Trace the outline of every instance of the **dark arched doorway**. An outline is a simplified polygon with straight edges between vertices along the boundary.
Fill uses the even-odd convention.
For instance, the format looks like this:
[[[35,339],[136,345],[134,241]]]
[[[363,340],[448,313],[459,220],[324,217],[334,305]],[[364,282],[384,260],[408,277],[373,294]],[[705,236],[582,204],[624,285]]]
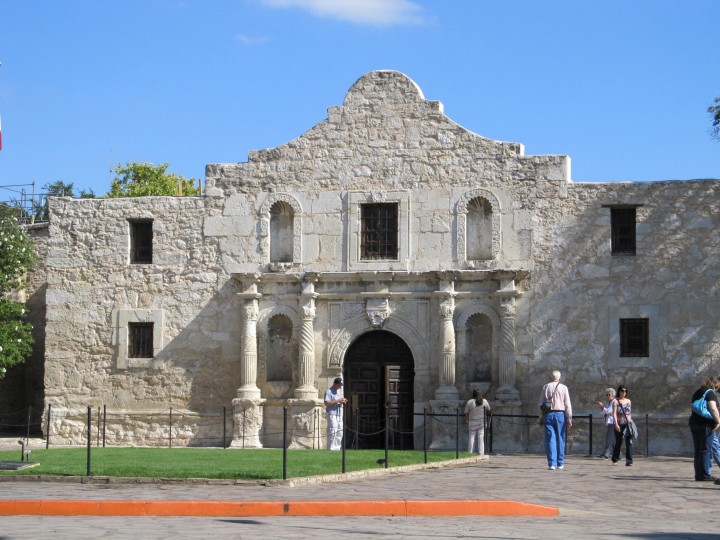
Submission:
[[[386,331],[372,331],[362,335],[353,342],[346,353],[344,363],[345,395],[350,401],[350,418],[347,445],[352,448],[384,448],[385,440],[385,417],[387,404],[389,424],[389,447],[396,449],[413,449],[414,363],[412,353],[404,341],[396,335]]]

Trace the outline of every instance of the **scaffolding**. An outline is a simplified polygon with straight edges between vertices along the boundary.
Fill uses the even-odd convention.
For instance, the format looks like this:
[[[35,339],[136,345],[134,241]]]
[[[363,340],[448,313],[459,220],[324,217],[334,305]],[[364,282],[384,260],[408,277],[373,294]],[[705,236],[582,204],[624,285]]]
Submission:
[[[48,194],[44,192],[36,192],[35,182],[24,184],[18,184],[0,185],[0,207],[8,208],[17,213],[17,219],[22,224],[31,224],[44,222],[48,222],[46,199]]]

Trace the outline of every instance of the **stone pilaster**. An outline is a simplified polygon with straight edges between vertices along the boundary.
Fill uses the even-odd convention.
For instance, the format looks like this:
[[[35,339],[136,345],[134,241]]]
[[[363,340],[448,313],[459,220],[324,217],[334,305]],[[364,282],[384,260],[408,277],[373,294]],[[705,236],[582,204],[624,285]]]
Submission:
[[[314,386],[315,378],[315,346],[314,323],[316,314],[315,303],[316,294],[314,290],[313,280],[308,279],[303,284],[303,288],[300,300],[300,306],[302,310],[302,321],[300,330],[299,351],[299,387],[294,390],[295,398],[299,400],[308,400],[317,399],[319,390]]]

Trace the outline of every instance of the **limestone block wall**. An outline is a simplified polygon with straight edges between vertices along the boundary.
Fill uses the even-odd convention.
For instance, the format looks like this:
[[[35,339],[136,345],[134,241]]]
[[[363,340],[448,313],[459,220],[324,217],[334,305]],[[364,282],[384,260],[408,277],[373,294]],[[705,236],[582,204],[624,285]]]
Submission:
[[[570,388],[576,413],[600,413],[594,402],[603,399],[606,386],[627,385],[635,414],[644,422],[643,415],[648,412],[655,420],[651,426],[653,451],[673,453],[690,452],[692,445],[685,430],[689,411],[689,396],[707,376],[719,374],[720,334],[717,291],[720,268],[718,264],[720,217],[717,202],[720,191],[720,181],[692,181],[684,182],[569,184],[566,198],[557,198],[535,208],[537,226],[533,232],[533,259],[536,267],[521,300],[518,326],[518,381],[530,414],[535,409],[538,392],[553,368],[562,370]],[[637,252],[636,256],[611,255],[610,205],[637,204]],[[650,356],[646,358],[619,357],[618,332],[619,318],[648,317],[650,328]]]
[[[61,423],[65,416],[82,417],[88,405],[95,410],[106,405],[111,413],[121,415],[125,411],[144,410],[162,414],[172,408],[176,410],[209,411],[208,416],[215,416],[228,404],[236,389],[239,340],[236,330],[240,324],[235,291],[221,263],[217,240],[203,236],[203,219],[220,211],[204,198],[151,198],[88,200],[54,199],[50,201],[51,221],[47,260],[47,326],[45,368],[45,402],[53,407],[51,433],[66,433],[65,441],[77,442],[85,437],[81,428],[69,428]],[[162,347],[151,361],[121,362],[123,354],[120,319],[137,313],[150,315],[159,323]],[[153,264],[142,265],[129,264],[129,219],[153,219]],[[118,432],[116,439],[127,443],[128,437]]]

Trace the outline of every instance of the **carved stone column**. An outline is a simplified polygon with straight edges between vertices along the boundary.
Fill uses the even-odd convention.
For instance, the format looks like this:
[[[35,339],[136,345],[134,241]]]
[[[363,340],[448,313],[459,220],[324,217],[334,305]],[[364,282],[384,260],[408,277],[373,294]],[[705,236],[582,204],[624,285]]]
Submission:
[[[519,399],[519,393],[515,386],[516,368],[515,333],[515,320],[516,310],[514,294],[500,295],[501,322],[500,335],[499,370],[499,386],[496,397],[504,401],[516,400]]]
[[[238,391],[238,398],[260,398],[260,390],[257,386],[257,323],[259,312],[257,298],[246,298],[243,308],[244,312],[242,335],[241,372],[241,385]]]
[[[257,322],[259,314],[258,300],[261,296],[257,291],[257,281],[249,282],[244,292],[237,295],[244,300],[243,310],[242,347],[241,355],[240,386],[237,392],[237,398],[232,400],[234,425],[232,447],[239,448],[261,448],[260,435],[263,423],[263,406],[264,401],[261,397],[261,392],[257,385]]]
[[[318,389],[314,386],[315,380],[315,346],[314,323],[316,314],[315,303],[316,294],[314,290],[313,280],[306,280],[303,284],[303,288],[300,300],[300,306],[302,310],[302,322],[300,330],[299,355],[299,386],[294,393],[296,399],[303,400],[318,399]]]
[[[435,393],[436,399],[458,399],[459,394],[455,384],[456,361],[455,340],[455,333],[453,321],[454,307],[454,292],[443,292],[441,294],[439,314],[440,318],[439,341],[440,350],[439,367],[439,386]]]

